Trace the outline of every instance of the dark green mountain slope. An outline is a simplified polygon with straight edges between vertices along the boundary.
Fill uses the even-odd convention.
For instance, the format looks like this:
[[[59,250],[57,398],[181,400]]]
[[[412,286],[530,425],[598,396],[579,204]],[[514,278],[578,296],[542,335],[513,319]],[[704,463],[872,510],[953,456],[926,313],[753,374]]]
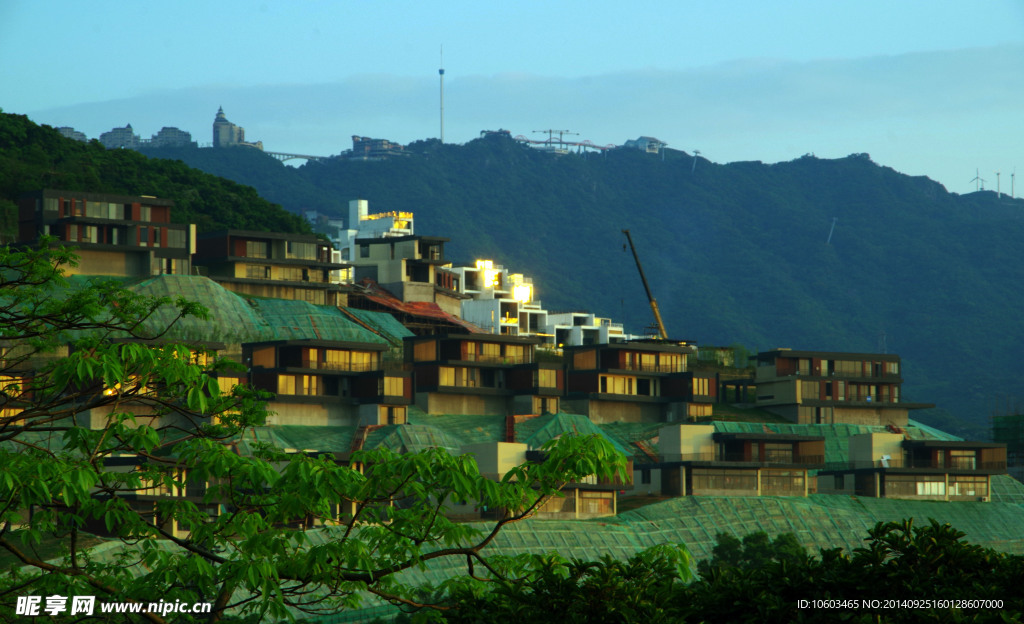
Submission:
[[[0,113],[0,228],[10,237],[16,229],[15,202],[22,193],[44,188],[137,195],[151,195],[174,200],[173,221],[180,223],[196,223],[201,231],[229,228],[293,232],[310,232],[305,220],[260,197],[254,189],[193,169],[181,162],[161,159],[149,159],[137,152],[129,150],[107,150],[95,141],[87,144],[65,138],[49,126],[38,126],[23,116]]]
[[[554,157],[493,136],[461,146],[424,142],[408,146],[419,156],[376,162],[334,160],[293,169],[280,166],[247,169],[231,162],[233,150],[194,150],[205,163],[180,155],[187,161],[254,186],[289,209],[344,213],[349,198],[370,199],[371,211],[413,210],[419,233],[451,237],[447,255],[458,262],[485,256],[533,277],[547,309],[586,309],[621,320],[638,332],[652,317],[621,230],[630,228],[671,335],[710,344],[740,343],[759,351],[783,346],[801,349],[899,353],[904,357],[905,400],[939,404],[928,421],[978,437],[986,434],[988,416],[1024,394],[1018,354],[1024,335],[1016,313],[1024,304],[1021,240],[1024,236],[1024,202],[988,192],[959,196],[928,179],[909,177],[872,162],[866,154],[831,161],[808,157],[772,165],[750,162],[719,165],[670,150],[664,158],[629,150]]]

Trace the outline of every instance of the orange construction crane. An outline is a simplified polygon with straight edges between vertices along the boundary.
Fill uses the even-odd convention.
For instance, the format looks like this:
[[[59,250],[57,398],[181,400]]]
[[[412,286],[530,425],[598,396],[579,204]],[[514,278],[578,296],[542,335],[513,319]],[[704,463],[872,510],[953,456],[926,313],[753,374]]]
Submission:
[[[630,234],[629,230],[622,230],[626,237],[633,255],[644,287],[652,309],[660,336],[662,340],[669,340],[656,300],[652,294],[647,281],[645,275]]]

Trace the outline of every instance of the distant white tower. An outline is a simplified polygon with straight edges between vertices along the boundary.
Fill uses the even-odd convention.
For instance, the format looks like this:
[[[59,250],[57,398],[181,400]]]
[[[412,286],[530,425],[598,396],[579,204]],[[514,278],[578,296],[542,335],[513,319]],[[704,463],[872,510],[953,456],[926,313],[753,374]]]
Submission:
[[[439,69],[440,85],[440,140],[443,145],[444,142],[444,75],[445,71],[443,67],[443,45],[441,48],[441,68]]]

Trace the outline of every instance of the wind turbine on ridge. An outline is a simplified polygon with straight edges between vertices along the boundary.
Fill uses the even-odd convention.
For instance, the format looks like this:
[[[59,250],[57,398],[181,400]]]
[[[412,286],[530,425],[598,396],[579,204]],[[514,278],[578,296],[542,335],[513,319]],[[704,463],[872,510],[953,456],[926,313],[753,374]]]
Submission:
[[[983,190],[983,185],[985,181],[984,179],[980,178],[980,173],[978,169],[976,169],[976,177],[969,182],[976,182],[976,190]]]

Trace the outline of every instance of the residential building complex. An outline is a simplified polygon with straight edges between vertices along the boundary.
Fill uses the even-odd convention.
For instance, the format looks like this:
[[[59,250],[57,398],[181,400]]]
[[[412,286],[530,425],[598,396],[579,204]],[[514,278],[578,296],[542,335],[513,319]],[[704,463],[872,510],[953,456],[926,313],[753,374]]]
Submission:
[[[245,368],[219,378],[223,387],[243,382],[271,394],[267,424],[253,432],[253,443],[290,434],[306,436],[307,443],[288,452],[326,453],[343,462],[357,449],[383,447],[406,452],[436,446],[475,454],[482,473],[495,480],[523,461],[544,461],[543,443],[562,435],[601,435],[629,458],[632,479],[571,483],[538,511],[542,518],[589,518],[616,514],[620,495],[649,493],[675,497],[806,497],[815,493],[925,500],[988,501],[1007,467],[1006,445],[949,439],[914,425],[908,411],[930,405],[904,401],[899,356],[778,349],[754,355],[756,378],[730,379],[738,395],[754,385],[757,407],[786,418],[791,424],[713,422],[725,384],[716,376],[690,369],[697,345],[684,341],[637,340],[612,321],[586,312],[549,312],[542,307],[531,279],[486,259],[454,268],[443,253],[447,238],[415,234],[412,212],[370,213],[366,200],[350,201],[347,228],[339,231],[338,249],[314,235],[228,230],[197,235],[194,226],[171,223],[172,202],[155,198],[43,190],[20,198],[19,233],[24,244],[44,233],[76,246],[81,263],[71,273],[141,278],[132,289],[203,302],[215,319],[208,325],[176,324],[170,340],[184,340],[199,351],[212,350]],[[244,145],[244,131],[226,120],[221,109],[213,128],[217,146]],[[702,355],[707,370],[736,363],[734,349],[708,348]],[[135,504],[149,507],[162,496],[200,496],[200,492],[142,491]],[[3,368],[0,390],[15,384],[25,371]],[[488,512],[460,500],[452,513],[476,517]],[[101,428],[110,412],[81,414],[81,423]],[[0,418],[16,418],[20,404],[2,399]],[[185,140],[187,133],[164,127],[161,141]],[[0,360],[18,345],[0,344]],[[119,458],[128,467],[138,458]]]
[[[401,424],[405,422],[407,406],[412,402],[411,376],[397,367],[385,370],[383,355],[389,348],[386,344],[321,340],[279,340],[242,344],[243,360],[251,366],[250,378],[253,387],[274,393],[275,397],[270,406],[273,413],[268,424],[334,426]]]
[[[804,351],[780,349],[754,355],[756,363],[757,406],[801,424],[822,424],[841,423],[906,426],[909,410],[935,407],[930,404],[906,402],[901,395],[902,381],[899,356],[888,354],[868,354]]]
[[[576,412],[585,414],[597,423],[620,421],[649,423],[682,421],[692,417],[709,415],[716,388],[714,383],[705,378],[696,377],[687,370],[687,358],[696,351],[692,345],[651,341],[564,347],[566,378],[565,404]]]
[[[141,142],[140,136],[135,133],[130,123],[123,128],[114,128],[110,131],[101,134],[99,138],[100,143],[109,149],[137,149]]]
[[[194,225],[171,223],[173,202],[152,197],[137,197],[47,189],[23,195],[19,201],[19,239],[28,243],[43,235],[53,236],[62,244],[74,245],[79,259],[78,266],[65,268],[68,274],[138,277],[165,274],[188,275],[191,271],[192,254],[196,251],[196,230]]]
[[[557,365],[538,363],[535,359],[536,339],[484,334],[450,334],[406,338],[405,357],[415,374],[416,405],[426,412],[446,414],[479,414],[558,413],[563,376]]]
[[[320,305],[345,305],[345,297],[341,284],[332,277],[332,272],[347,272],[348,265],[333,261],[330,244],[312,235],[229,230],[204,234],[199,237],[197,254],[194,261],[202,273],[233,291],[243,295],[301,300]]]
[[[927,440],[908,439],[903,431],[858,434],[850,437],[848,461],[831,464],[819,473],[819,491],[874,497],[937,500],[990,501],[992,476],[1007,473],[1006,444],[973,441]]]
[[[662,495],[674,496],[712,495],[717,496],[806,496],[813,491],[811,471],[823,467],[825,460],[824,436],[762,432],[718,432],[713,425],[675,425],[661,428],[659,434],[660,462],[635,466],[641,472],[638,488],[652,482],[649,472],[656,472]]]

